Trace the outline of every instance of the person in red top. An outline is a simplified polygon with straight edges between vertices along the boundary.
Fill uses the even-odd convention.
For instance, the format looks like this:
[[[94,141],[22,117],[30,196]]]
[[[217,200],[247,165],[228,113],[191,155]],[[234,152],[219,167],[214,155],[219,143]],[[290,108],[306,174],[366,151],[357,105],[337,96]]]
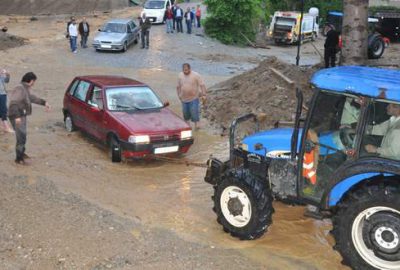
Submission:
[[[168,6],[167,10],[165,12],[164,16],[164,20],[166,23],[166,32],[169,33],[173,33],[173,23],[174,15],[172,10],[170,6]]]
[[[201,10],[200,5],[197,5],[197,8],[195,13],[197,25],[197,28],[200,28],[201,26]]]

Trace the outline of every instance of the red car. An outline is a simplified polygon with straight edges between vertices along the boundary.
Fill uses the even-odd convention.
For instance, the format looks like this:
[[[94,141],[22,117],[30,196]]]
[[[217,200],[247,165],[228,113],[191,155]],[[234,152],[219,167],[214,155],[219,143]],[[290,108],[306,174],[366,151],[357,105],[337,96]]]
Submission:
[[[186,153],[194,141],[191,128],[186,122],[166,107],[169,103],[163,103],[157,95],[146,85],[133,79],[115,76],[81,76],[74,79],[69,86],[64,96],[63,107],[64,120],[66,130],[70,132],[79,129],[90,135],[109,146],[111,161],[120,162],[122,157],[126,158],[143,157],[147,155],[175,153]]]

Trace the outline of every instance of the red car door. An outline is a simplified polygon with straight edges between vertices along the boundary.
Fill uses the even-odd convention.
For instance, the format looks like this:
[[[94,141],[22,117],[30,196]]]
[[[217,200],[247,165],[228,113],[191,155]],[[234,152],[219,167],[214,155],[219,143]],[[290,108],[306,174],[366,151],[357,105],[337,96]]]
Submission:
[[[75,90],[74,90],[70,99],[69,110],[70,113],[73,119],[75,125],[79,127],[81,129],[86,131],[84,116],[85,113],[86,101],[87,94],[89,90],[91,84],[88,82],[81,80],[77,85]]]
[[[105,120],[105,115],[103,94],[101,88],[95,85],[90,89],[88,96],[87,105],[85,116],[88,132],[96,138],[102,141],[104,141],[106,137],[107,131],[107,123]]]

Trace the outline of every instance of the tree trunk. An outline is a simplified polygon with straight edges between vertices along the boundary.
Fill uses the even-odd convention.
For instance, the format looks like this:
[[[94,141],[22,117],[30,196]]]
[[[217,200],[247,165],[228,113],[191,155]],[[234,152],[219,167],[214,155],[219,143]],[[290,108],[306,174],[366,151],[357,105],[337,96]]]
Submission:
[[[343,43],[342,52],[342,65],[362,65],[366,62],[368,53],[368,0],[343,0],[343,23],[342,30],[341,34]]]

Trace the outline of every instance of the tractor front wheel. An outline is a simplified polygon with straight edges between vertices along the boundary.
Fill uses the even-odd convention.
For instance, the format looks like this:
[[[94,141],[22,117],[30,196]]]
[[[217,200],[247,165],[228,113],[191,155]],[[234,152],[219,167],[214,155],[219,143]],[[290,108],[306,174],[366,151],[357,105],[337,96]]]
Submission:
[[[223,178],[219,185],[215,186],[215,190],[213,199],[214,203],[214,210],[217,215],[217,220],[223,227],[225,232],[229,232],[232,236],[237,237],[242,240],[249,240],[258,238],[262,236],[272,222],[272,214],[274,211],[272,204],[273,198],[270,190],[266,183],[265,179],[260,179],[244,169],[230,170]]]
[[[347,196],[339,205],[338,213],[333,217],[333,228],[332,232],[336,242],[335,248],[340,252],[343,258],[343,264],[349,265],[354,269],[366,270],[375,269],[400,270],[400,190],[398,186],[387,185],[383,186],[374,185],[364,187]]]

